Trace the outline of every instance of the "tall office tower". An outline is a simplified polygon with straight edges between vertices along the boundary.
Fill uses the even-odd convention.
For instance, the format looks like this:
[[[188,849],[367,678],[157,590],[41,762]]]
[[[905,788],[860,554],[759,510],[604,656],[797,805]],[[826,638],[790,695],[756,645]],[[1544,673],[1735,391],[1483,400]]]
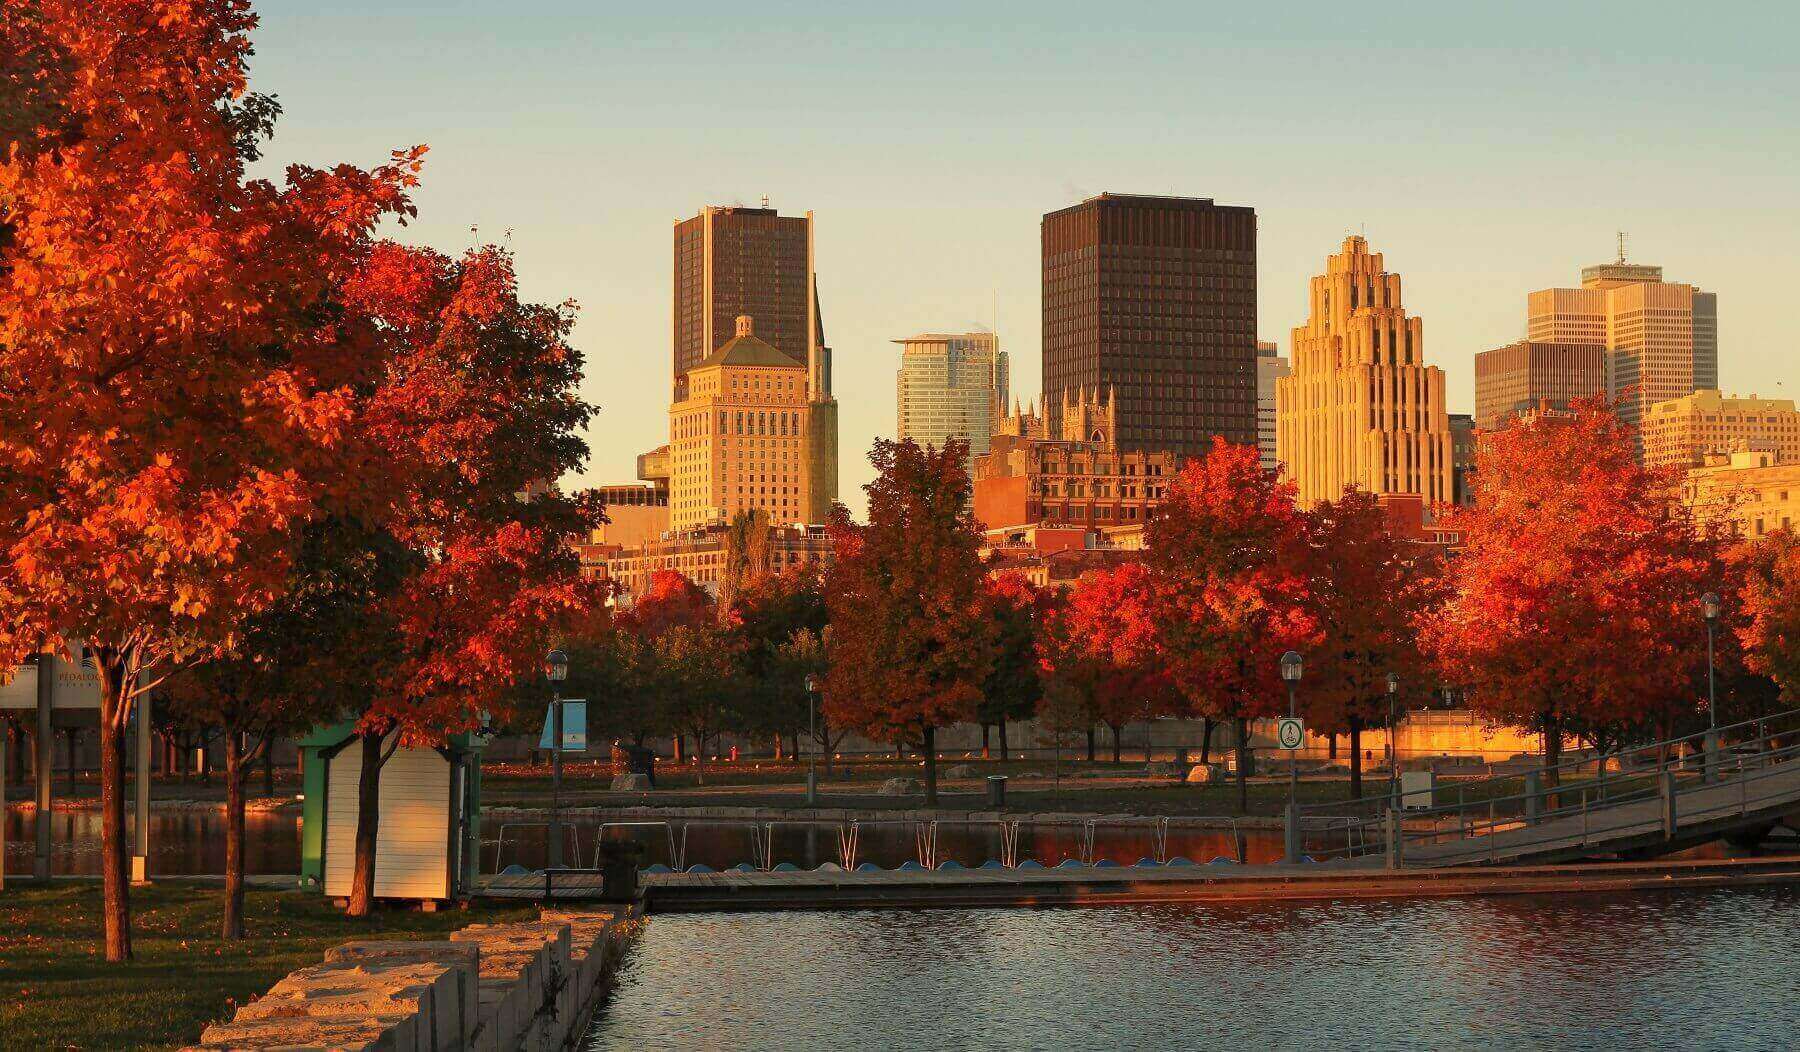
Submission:
[[[806,360],[816,321],[811,212],[802,217],[783,217],[770,208],[707,206],[694,216],[674,225],[673,372],[677,380],[735,336],[735,318],[753,316],[761,339],[797,360]]]
[[[1474,503],[1473,481],[1476,464],[1476,421],[1471,414],[1448,414],[1448,424],[1451,436],[1452,490],[1452,502],[1457,505],[1468,506]]]
[[[1276,448],[1276,383],[1280,378],[1292,374],[1288,359],[1280,355],[1277,343],[1260,340],[1257,345],[1257,357],[1258,431],[1257,442],[1261,455],[1262,466],[1266,469],[1278,468],[1280,464]]]
[[[1538,343],[1602,344],[1608,353],[1609,391],[1618,402],[1621,418],[1637,426],[1651,404],[1717,386],[1717,296],[1686,284],[1664,282],[1662,267],[1626,263],[1622,244],[1617,262],[1583,268],[1581,289],[1546,289],[1529,294],[1528,340]]]
[[[730,521],[740,511],[761,510],[774,525],[820,522],[835,495],[835,402],[817,400],[810,387],[808,366],[755,335],[753,318],[736,318],[735,337],[686,374],[687,378],[670,409],[668,528],[678,530]],[[825,474],[815,462],[823,455],[831,456],[831,493],[818,493]],[[820,415],[829,413],[830,448],[820,448]]]
[[[1800,461],[1800,414],[1793,399],[1723,396],[1719,390],[1704,390],[1649,406],[1642,423],[1641,432],[1645,464],[1652,467],[1695,467],[1707,463],[1709,456],[1726,456],[1735,452],[1769,452],[1780,463]]]
[[[1524,340],[1477,354],[1475,361],[1476,389],[1475,425],[1484,431],[1499,428],[1520,411],[1539,408],[1547,403],[1554,408],[1566,408],[1574,399],[1607,394],[1607,354],[1601,342],[1586,344],[1545,343]]]
[[[1104,194],[1044,216],[1041,227],[1043,279],[1043,389],[1050,433],[1061,433],[1060,413],[1065,393],[1080,389],[1117,391],[1119,450],[1172,450],[1184,457],[1203,455],[1215,434],[1243,445],[1257,440],[1256,313],[1256,215],[1252,208],[1215,205],[1212,200]]]
[[[1385,272],[1381,254],[1369,252],[1364,237],[1351,236],[1310,283],[1310,315],[1306,325],[1293,330],[1293,374],[1278,381],[1278,455],[1296,484],[1303,507],[1339,497],[1347,484],[1375,494],[1418,494],[1428,507],[1453,500],[1452,447],[1441,369],[1423,364],[1422,322],[1403,311],[1400,275]]]
[[[988,451],[995,423],[1004,412],[1009,398],[1007,353],[999,350],[993,333],[925,334],[894,341],[902,346],[901,364],[897,377],[897,437],[941,448],[952,437],[969,442],[969,460]]]

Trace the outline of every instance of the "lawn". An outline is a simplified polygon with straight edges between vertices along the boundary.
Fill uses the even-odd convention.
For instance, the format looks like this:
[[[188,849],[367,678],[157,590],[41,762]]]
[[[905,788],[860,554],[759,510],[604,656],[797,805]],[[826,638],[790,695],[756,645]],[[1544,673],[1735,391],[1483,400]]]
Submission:
[[[15,882],[0,894],[0,1049],[54,1049],[175,1048],[197,1040],[205,1024],[223,1019],[293,969],[319,962],[326,948],[352,939],[437,937],[473,922],[533,918],[530,908],[449,910],[436,913],[385,911],[365,922],[351,922],[316,892],[249,890],[245,920],[251,937],[233,944],[218,939],[220,888],[170,880],[133,891],[135,961],[120,965],[106,964],[100,950],[100,886],[96,881],[60,882],[47,887]]]

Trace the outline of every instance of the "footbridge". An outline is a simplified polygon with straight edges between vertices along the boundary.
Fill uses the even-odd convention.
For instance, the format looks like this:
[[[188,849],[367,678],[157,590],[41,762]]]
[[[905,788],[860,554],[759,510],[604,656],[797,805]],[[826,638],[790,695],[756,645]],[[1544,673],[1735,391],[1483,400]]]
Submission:
[[[1318,860],[1406,868],[1543,864],[1596,859],[1642,860],[1721,839],[1747,845],[1757,843],[1779,824],[1800,822],[1800,715],[1799,709],[1686,736],[1569,760],[1552,767],[1441,784],[1429,793],[1387,793],[1352,814],[1340,802],[1300,808],[1291,820],[1290,848]]]

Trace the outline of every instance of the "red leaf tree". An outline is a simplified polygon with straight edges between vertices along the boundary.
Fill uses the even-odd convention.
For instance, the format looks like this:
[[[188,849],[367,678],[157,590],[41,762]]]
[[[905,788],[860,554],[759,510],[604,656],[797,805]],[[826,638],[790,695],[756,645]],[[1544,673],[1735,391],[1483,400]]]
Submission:
[[[289,532],[356,476],[342,464],[356,389],[382,362],[372,334],[338,309],[339,291],[367,252],[371,229],[385,215],[406,215],[419,150],[377,170],[289,168],[284,185],[245,178],[245,165],[274,121],[273,101],[248,93],[245,66],[254,19],[245,2],[174,3],[151,0],[39,0],[27,13],[9,4],[0,34],[9,86],[19,83],[12,56],[47,55],[48,65],[23,98],[9,92],[0,180],[0,395],[0,649],[9,660],[48,644],[84,640],[99,667],[106,956],[115,961],[130,957],[123,788],[124,730],[139,697],[176,663],[214,652],[242,620],[275,599],[287,577]]]
[[[1569,418],[1545,418],[1484,436],[1477,455],[1477,504],[1451,518],[1464,537],[1444,607],[1426,622],[1426,639],[1447,681],[1467,687],[1472,707],[1494,722],[1526,727],[1543,736],[1546,766],[1555,767],[1565,738],[1576,735],[1608,750],[1634,734],[1666,737],[1679,725],[1692,725],[1704,710],[1706,655],[1700,596],[1723,585],[1720,539],[1698,528],[1687,510],[1670,502],[1674,480],[1665,472],[1647,469],[1638,462],[1634,433],[1599,399],[1578,403]]]
[[[866,487],[870,515],[867,525],[854,524],[840,506],[830,525],[836,555],[824,583],[831,630],[824,704],[830,721],[881,740],[919,746],[925,755],[927,802],[936,803],[936,729],[972,717],[991,663],[992,632],[980,613],[983,578],[976,526],[968,506],[967,443],[952,439],[941,449],[879,439],[870,456],[879,476]]]
[[[1056,610],[1044,632],[1045,661],[1059,689],[1067,692],[1088,718],[1088,760],[1094,758],[1093,723],[1105,724],[1111,731],[1114,763],[1121,760],[1121,731],[1125,724],[1158,716],[1184,715],[1184,707],[1165,668],[1159,622],[1158,583],[1144,564],[1126,563],[1084,574]]]
[[[1170,677],[1194,714],[1235,725],[1240,811],[1247,808],[1248,720],[1284,712],[1285,702],[1277,666],[1282,652],[1309,647],[1316,635],[1315,618],[1308,605],[1306,522],[1295,504],[1294,487],[1261,465],[1258,450],[1215,439],[1207,457],[1186,461],[1149,526],[1147,562],[1155,577],[1161,644]]]
[[[1800,704],[1800,538],[1784,529],[1744,546],[1738,555],[1743,579],[1740,588],[1743,619],[1734,634],[1745,654],[1745,662],[1753,672],[1773,679],[1787,705]]]

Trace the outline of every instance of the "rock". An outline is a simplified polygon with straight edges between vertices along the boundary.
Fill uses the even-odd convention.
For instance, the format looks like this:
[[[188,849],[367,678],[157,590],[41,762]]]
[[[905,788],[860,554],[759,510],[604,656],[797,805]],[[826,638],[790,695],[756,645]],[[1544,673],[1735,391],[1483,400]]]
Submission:
[[[1193,784],[1211,784],[1224,781],[1227,775],[1224,764],[1210,763],[1193,765],[1188,771],[1185,777],[1185,782]]]
[[[610,790],[617,792],[649,792],[652,788],[647,775],[639,773],[616,774],[611,781]]]
[[[1180,766],[1172,762],[1164,761],[1157,761],[1146,764],[1146,774],[1151,777],[1180,777],[1185,773]]]
[[[907,777],[898,777],[885,780],[880,787],[879,794],[885,796],[905,796],[923,793],[923,787],[918,779]]]
[[[944,773],[944,777],[948,779],[969,779],[977,776],[977,772],[972,765],[960,764],[948,768]]]

